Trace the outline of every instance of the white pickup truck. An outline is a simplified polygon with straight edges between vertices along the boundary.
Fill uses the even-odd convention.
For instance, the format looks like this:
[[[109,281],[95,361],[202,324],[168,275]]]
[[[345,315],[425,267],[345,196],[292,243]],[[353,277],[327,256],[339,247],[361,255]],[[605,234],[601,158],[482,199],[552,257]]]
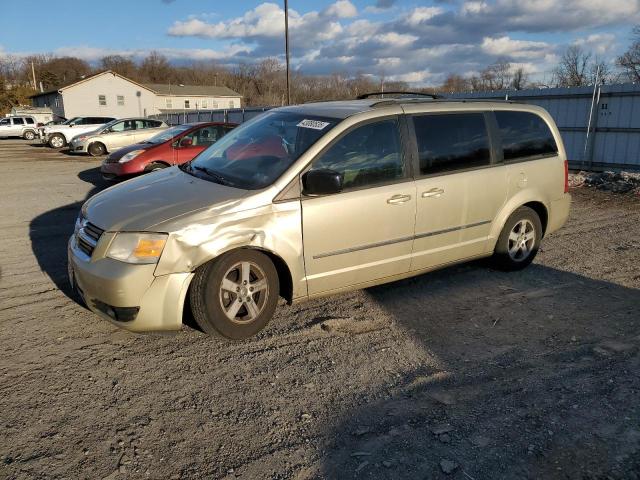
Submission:
[[[116,119],[113,117],[74,117],[61,124],[48,126],[40,128],[40,135],[43,143],[48,145],[52,148],[61,148],[67,145],[72,138],[78,135],[92,131],[109,122]]]

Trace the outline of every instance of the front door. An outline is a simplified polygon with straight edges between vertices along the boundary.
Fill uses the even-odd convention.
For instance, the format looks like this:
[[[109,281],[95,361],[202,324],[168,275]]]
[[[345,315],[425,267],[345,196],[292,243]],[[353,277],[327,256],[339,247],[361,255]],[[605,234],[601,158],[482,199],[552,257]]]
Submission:
[[[484,114],[471,112],[441,114],[415,115],[411,117],[416,139],[419,164],[416,181],[417,199],[416,229],[411,270],[430,268],[483,254],[487,248],[487,241],[493,220],[506,200],[506,167],[497,161],[492,151]]]
[[[181,164],[191,160],[197,155],[203,151],[217,140],[219,136],[219,128],[216,126],[204,126],[184,136],[177,141],[173,148],[173,156],[172,161],[176,164]]]
[[[309,294],[312,295],[408,272],[413,241],[416,201],[415,186],[406,164],[397,117],[365,123],[346,132],[312,163],[311,169],[330,169],[343,175],[343,191],[337,194],[315,197],[302,195],[302,217],[305,265]]]

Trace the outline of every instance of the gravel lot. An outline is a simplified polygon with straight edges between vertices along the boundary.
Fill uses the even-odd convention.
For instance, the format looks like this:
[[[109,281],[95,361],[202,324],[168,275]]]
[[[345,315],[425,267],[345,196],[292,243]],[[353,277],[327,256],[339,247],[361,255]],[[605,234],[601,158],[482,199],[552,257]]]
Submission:
[[[570,223],[546,240],[534,265],[520,273],[500,273],[478,262],[379,287],[279,309],[273,322],[258,338],[238,343],[222,342],[186,327],[176,335],[138,335],[118,330],[77,304],[66,282],[66,243],[82,200],[103,188],[95,159],[71,156],[19,140],[0,140],[0,336],[2,343],[0,362],[0,476],[4,478],[210,478],[283,479],[347,478],[468,479],[531,478],[640,479],[640,197],[576,188]]]

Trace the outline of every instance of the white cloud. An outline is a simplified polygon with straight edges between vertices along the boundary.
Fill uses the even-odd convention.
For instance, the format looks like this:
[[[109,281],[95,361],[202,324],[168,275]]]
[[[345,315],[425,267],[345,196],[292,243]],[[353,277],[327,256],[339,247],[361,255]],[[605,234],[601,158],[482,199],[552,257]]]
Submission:
[[[327,8],[326,13],[329,16],[340,18],[351,18],[357,16],[358,14],[356,7],[348,0],[339,0]]]
[[[431,19],[436,16],[441,14],[445,11],[439,7],[418,7],[413,10],[406,18],[407,22],[411,25],[417,25],[421,23]]]
[[[609,33],[602,33],[598,34],[592,34],[588,36],[574,40],[573,44],[580,46],[587,51],[593,52],[597,55],[602,56],[607,56],[616,48],[616,36]]]
[[[520,58],[544,57],[545,53],[552,49],[551,45],[545,42],[518,40],[514,40],[507,36],[497,38],[485,37],[482,42],[481,48],[489,54],[501,57]]]

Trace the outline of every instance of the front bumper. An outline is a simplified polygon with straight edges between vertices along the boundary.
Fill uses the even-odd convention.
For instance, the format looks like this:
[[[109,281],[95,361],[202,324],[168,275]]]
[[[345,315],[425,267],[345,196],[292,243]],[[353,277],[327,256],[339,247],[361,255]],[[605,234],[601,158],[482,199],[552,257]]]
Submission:
[[[136,163],[132,161],[123,163],[115,162],[108,162],[106,158],[101,165],[101,172],[104,178],[110,179],[114,179],[118,177],[127,177],[139,174],[143,172],[145,168],[142,168]]]
[[[193,273],[176,273],[159,276],[154,275],[155,265],[133,265],[108,258],[90,259],[74,248],[74,237],[68,243],[68,266],[70,281],[83,298],[89,309],[119,327],[135,332],[158,331],[175,331],[181,329],[183,308],[189,284],[193,276]],[[116,318],[115,312],[125,312],[121,315],[126,318],[134,317],[127,321],[121,321]]]
[[[72,141],[69,145],[69,151],[72,153],[86,153],[87,151],[87,145],[83,142],[74,142]]]

